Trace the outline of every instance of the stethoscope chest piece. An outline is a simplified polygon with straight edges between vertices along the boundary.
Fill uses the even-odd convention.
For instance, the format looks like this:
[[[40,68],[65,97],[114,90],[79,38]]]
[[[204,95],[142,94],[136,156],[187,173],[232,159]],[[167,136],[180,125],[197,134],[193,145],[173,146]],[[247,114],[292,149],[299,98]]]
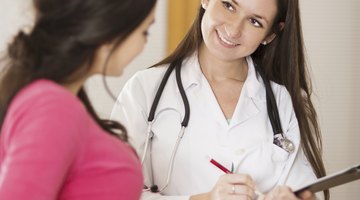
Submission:
[[[290,140],[284,137],[283,134],[279,133],[274,136],[274,144],[275,144],[283,149],[289,153],[293,153],[295,149],[295,147],[294,143]]]

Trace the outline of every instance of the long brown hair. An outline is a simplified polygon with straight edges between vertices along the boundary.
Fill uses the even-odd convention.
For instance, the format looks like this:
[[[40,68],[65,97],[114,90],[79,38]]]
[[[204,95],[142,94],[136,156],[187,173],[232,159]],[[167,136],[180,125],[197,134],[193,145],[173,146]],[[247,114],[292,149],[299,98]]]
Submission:
[[[13,42],[9,45],[7,54],[4,59],[6,63],[0,74],[0,127],[2,127],[9,105],[16,94],[24,87],[33,81],[42,78],[51,80],[60,84],[69,83],[77,80],[89,71],[97,50],[102,45],[109,42],[115,42],[113,50],[131,34],[143,21],[149,14],[156,4],[156,0],[39,0],[33,0],[34,5],[36,12],[35,24],[30,33],[26,33],[22,31],[18,33]],[[123,141],[127,141],[127,136],[125,128],[120,124],[114,121],[108,120],[102,120],[96,113],[88,97],[84,88],[82,87],[77,95],[96,122],[108,133],[119,136]]]
[[[291,96],[296,116],[299,124],[301,136],[301,145],[317,177],[322,177],[326,175],[325,168],[322,159],[322,140],[316,112],[311,99],[311,83],[307,68],[300,16],[299,4],[298,0],[277,0],[278,6],[278,12],[271,30],[277,35],[271,43],[265,46],[262,45],[251,55],[255,62],[262,68],[268,79],[283,85],[287,88]],[[191,27],[187,34],[175,50],[168,57],[153,66],[178,62],[191,55],[197,50],[203,41],[201,29],[201,23],[205,10],[200,7],[197,17]],[[329,191],[324,192],[326,200],[330,199]],[[280,30],[279,23],[284,21],[284,27]]]

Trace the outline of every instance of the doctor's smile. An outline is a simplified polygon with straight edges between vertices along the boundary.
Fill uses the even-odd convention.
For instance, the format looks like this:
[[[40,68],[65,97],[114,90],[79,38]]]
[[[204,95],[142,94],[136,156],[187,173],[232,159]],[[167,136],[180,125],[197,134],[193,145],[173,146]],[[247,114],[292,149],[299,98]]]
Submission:
[[[239,45],[240,45],[240,44],[233,42],[227,39],[223,36],[220,34],[218,30],[216,30],[216,34],[220,42],[220,43],[226,47],[230,48],[235,47]]]

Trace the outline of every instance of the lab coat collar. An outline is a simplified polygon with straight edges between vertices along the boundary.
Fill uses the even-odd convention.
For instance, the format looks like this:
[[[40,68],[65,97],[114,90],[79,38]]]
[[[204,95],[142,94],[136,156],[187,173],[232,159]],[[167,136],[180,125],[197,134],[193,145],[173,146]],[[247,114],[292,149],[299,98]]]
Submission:
[[[198,53],[196,50],[193,55],[183,60],[182,65],[181,73],[184,87],[185,90],[189,89],[192,86],[200,84],[203,76],[204,76],[201,70],[198,58]],[[248,74],[247,78],[245,82],[247,93],[246,91],[246,95],[251,98],[262,100],[266,100],[264,84],[260,76],[256,72],[253,60],[249,55],[246,59],[248,64]]]
[[[249,55],[246,59],[248,64],[248,74],[247,78],[245,82],[245,89],[246,87],[248,97],[260,100],[266,100],[266,96],[265,89],[262,78],[260,76],[256,71],[255,66],[253,60]]]
[[[181,77],[183,81],[183,85],[185,90],[189,89],[191,86],[198,85],[201,83],[201,79],[203,75],[202,71],[201,70],[198,58],[198,54],[197,51],[195,51],[192,56],[185,58],[182,63],[181,74],[182,75]]]
[[[232,117],[231,122],[229,128],[233,127],[243,122],[256,115],[261,110],[266,109],[266,97],[265,88],[263,82],[261,78],[256,71],[252,58],[249,55],[246,59],[248,64],[248,74],[244,86],[235,111]],[[198,54],[196,51],[194,54],[183,61],[182,66],[182,76],[183,84],[186,91],[193,86],[201,84],[204,75],[201,70],[198,58]],[[226,120],[223,120],[225,125],[227,124]]]

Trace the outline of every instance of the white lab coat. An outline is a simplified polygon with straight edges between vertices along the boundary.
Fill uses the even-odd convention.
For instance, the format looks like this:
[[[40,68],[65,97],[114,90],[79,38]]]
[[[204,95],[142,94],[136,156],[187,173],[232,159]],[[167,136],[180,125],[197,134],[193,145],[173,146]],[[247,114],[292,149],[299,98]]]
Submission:
[[[244,84],[241,94],[230,123],[225,118],[208,82],[201,71],[196,53],[183,61],[181,75],[184,88],[190,104],[190,120],[177,152],[169,186],[160,195],[145,191],[141,199],[188,199],[190,195],[206,192],[211,190],[220,176],[224,173],[209,162],[208,158],[211,157],[229,169],[233,168],[235,173],[247,173],[253,178],[261,192],[268,192],[277,185],[285,184],[295,188],[316,179],[312,169],[299,145],[300,139],[298,123],[293,108],[290,96],[284,87],[275,83],[271,83],[279,111],[282,127],[286,137],[292,141],[296,147],[295,152],[290,154],[273,143],[273,131],[267,115],[265,89],[261,77],[257,76],[251,57],[247,58],[249,68],[247,79]],[[127,128],[131,143],[141,157],[143,153],[147,129],[147,118],[156,92],[167,67],[163,66],[141,71],[135,74],[124,87],[112,112],[112,119],[118,120]],[[155,183],[161,188],[165,183],[171,155],[181,127],[180,123],[184,116],[184,106],[176,83],[175,70],[169,78],[157,108],[152,130],[155,134],[152,146],[153,175]],[[149,158],[144,167],[145,184],[151,185],[151,174],[149,168]]]

